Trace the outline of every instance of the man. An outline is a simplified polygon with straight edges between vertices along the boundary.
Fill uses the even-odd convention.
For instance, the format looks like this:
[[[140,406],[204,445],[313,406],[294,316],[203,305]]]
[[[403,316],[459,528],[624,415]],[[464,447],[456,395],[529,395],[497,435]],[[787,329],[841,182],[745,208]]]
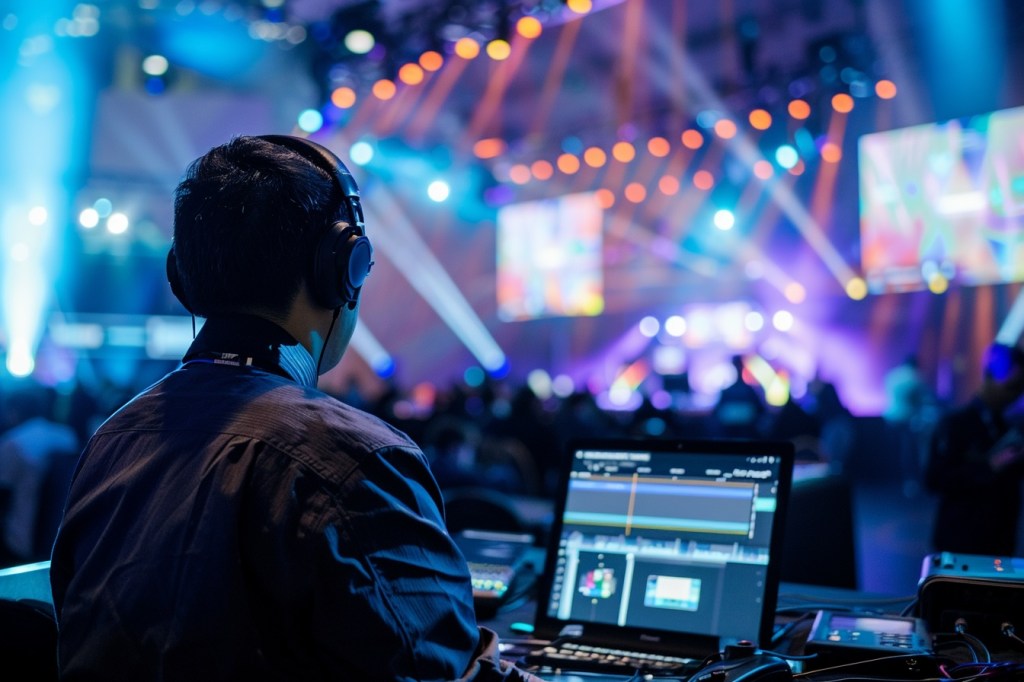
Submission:
[[[1015,556],[1021,500],[1021,479],[1024,474],[1024,435],[1007,421],[1004,413],[1024,394],[1024,353],[1019,349],[994,344],[990,349],[986,360],[983,382],[976,396],[967,404],[940,418],[933,435],[925,480],[928,487],[939,496],[932,543],[937,551],[996,556]]]
[[[96,432],[82,455],[52,559],[51,579],[58,622],[61,679],[264,680],[354,680],[529,679],[528,675],[499,661],[495,635],[475,623],[468,568],[444,527],[440,495],[422,452],[404,433],[315,389],[318,375],[337,365],[354,331],[361,287],[373,261],[356,185],[340,161],[320,145],[288,136],[239,137],[195,160],[175,192],[174,243],[167,262],[171,287],[192,313],[208,319],[178,368],[124,406]]]

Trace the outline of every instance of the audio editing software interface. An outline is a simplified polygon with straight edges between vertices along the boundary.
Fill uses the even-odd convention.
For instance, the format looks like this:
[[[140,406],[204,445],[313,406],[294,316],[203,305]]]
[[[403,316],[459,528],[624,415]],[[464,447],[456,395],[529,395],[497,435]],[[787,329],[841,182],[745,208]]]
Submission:
[[[664,452],[577,450],[561,521],[561,537],[547,608],[550,617],[573,622],[645,627],[756,641],[776,506],[780,457],[768,455],[704,454]]]

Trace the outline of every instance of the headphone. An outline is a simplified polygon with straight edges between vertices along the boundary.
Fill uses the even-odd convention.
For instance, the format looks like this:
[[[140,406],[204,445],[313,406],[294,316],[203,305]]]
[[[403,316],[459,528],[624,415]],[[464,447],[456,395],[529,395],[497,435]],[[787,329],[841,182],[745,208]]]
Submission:
[[[318,240],[314,251],[309,278],[312,296],[317,303],[327,308],[338,309],[344,305],[354,310],[361,289],[374,263],[372,245],[365,233],[365,225],[358,187],[349,170],[333,152],[321,145],[305,138],[286,135],[263,135],[256,138],[288,148],[330,174],[342,195],[342,206],[338,216],[331,220]],[[166,270],[168,282],[174,295],[189,312],[193,312],[187,300],[178,270],[173,243],[167,255]]]

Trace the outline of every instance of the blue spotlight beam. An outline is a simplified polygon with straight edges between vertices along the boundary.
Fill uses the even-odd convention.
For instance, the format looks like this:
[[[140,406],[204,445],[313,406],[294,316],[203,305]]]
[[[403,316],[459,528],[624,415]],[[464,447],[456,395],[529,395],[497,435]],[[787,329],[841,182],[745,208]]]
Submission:
[[[506,356],[448,274],[419,235],[393,195],[382,183],[375,183],[368,192],[374,200],[364,202],[364,210],[375,224],[388,226],[373,233],[374,245],[394,263],[413,287],[437,313],[486,370],[492,372],[499,371],[505,366]]]
[[[350,342],[352,348],[357,351],[378,375],[386,376],[394,369],[394,362],[392,357],[367,327],[361,318],[356,327]]]

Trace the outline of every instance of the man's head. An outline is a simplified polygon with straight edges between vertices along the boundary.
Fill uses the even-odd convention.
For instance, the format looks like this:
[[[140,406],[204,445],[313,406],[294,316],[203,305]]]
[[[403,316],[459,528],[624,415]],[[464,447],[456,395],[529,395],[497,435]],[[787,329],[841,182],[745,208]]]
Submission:
[[[361,286],[372,264],[372,249],[365,233],[358,188],[342,162],[327,149],[306,139],[269,134],[257,137],[240,137],[211,150],[191,164],[175,193],[174,244],[168,255],[167,270],[171,288],[187,309],[198,316],[211,317],[252,313],[283,323],[308,308],[311,315],[319,309],[328,311],[355,310]],[[342,321],[331,354],[339,358],[354,328],[355,314],[349,314]],[[313,336],[298,328],[297,338],[313,351],[316,337],[324,343],[327,335],[314,320]]]
[[[168,259],[168,276],[175,293],[192,313],[205,317],[244,313],[284,317],[303,283],[308,286],[315,303],[327,308],[354,307],[359,291],[372,263],[372,249],[365,235],[358,189],[346,168],[329,150],[308,140],[288,136],[272,135],[256,137],[240,137],[213,149],[191,164],[175,193],[174,245]]]

